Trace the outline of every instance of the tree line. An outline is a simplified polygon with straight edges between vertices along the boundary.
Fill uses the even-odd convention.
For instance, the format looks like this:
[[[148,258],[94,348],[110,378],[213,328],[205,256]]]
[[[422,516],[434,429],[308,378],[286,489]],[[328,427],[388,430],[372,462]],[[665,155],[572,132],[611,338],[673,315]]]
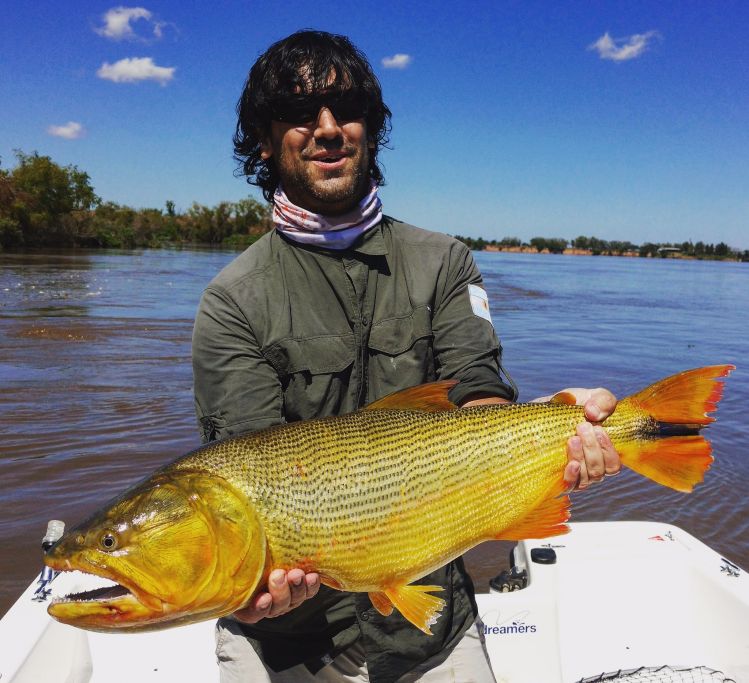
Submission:
[[[10,170],[0,169],[0,248],[82,247],[138,248],[185,244],[201,244],[243,248],[271,229],[270,206],[251,198],[231,202],[225,201],[211,207],[194,202],[186,211],[178,212],[173,201],[166,201],[164,209],[149,208],[137,209],[103,200],[96,195],[89,176],[75,166],[60,166],[49,157],[16,150],[16,166]],[[540,252],[562,253],[569,247],[589,251],[593,254],[616,255],[637,253],[641,256],[666,256],[675,252],[698,259],[734,259],[749,261],[749,249],[742,252],[731,249],[725,243],[711,244],[702,242],[662,243],[646,243],[639,246],[627,241],[611,241],[584,236],[573,239],[536,237],[525,243],[516,237],[506,237],[500,240],[456,236],[456,238],[475,250],[530,247]]]
[[[101,199],[95,192],[88,174],[71,165],[62,167],[47,156],[16,151],[16,166],[9,170],[0,169],[0,248],[83,247],[137,248],[184,244],[202,244],[241,248],[251,243],[271,228],[270,211],[267,205],[251,198],[242,199],[236,202],[221,202],[212,208],[195,202],[186,211],[178,212],[173,201],[167,201],[163,210],[154,208],[136,209]]]
[[[728,259],[749,262],[749,250],[740,251],[731,248],[723,242],[716,244],[689,241],[678,243],[645,243],[640,246],[628,241],[604,240],[595,237],[581,236],[571,240],[560,238],[534,237],[527,243],[515,237],[506,237],[500,240],[488,240],[457,235],[455,237],[474,250],[518,248],[531,248],[540,253],[544,251],[559,254],[570,248],[588,251],[593,255],[637,255],[641,257],[666,257],[676,254],[696,259],[717,260]]]

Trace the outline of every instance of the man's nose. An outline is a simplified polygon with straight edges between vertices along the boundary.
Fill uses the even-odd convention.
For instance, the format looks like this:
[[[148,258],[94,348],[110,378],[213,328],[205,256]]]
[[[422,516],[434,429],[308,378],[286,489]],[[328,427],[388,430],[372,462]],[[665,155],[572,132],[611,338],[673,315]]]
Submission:
[[[341,127],[331,111],[326,107],[322,107],[318,115],[314,135],[317,138],[333,139],[342,136],[342,132]]]

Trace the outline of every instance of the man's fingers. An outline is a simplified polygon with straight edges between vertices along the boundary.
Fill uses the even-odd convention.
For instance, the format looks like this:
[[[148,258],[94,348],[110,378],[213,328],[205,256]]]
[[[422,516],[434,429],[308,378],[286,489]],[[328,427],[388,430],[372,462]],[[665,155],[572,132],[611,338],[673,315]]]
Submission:
[[[316,573],[310,573],[305,575],[305,580],[307,588],[307,599],[314,597],[318,592],[321,584],[319,575]]]
[[[272,605],[268,616],[272,617],[277,616],[286,612],[290,609],[291,601],[291,588],[288,580],[286,571],[281,569],[271,571],[268,582],[268,590],[272,598]]]
[[[602,452],[604,461],[605,475],[613,475],[618,473],[621,469],[621,464],[620,457],[613,444],[606,430],[596,425],[594,432]]]
[[[305,580],[305,573],[300,569],[293,569],[288,572],[287,576],[288,584],[290,588],[290,610],[296,607],[307,599],[307,586]]]
[[[605,473],[605,466],[603,453],[592,424],[584,422],[577,426],[577,435],[581,438],[587,475],[590,482],[596,482],[601,480]]]
[[[586,419],[592,422],[599,422],[607,418],[615,409],[617,402],[616,398],[612,392],[602,388],[598,388],[590,391],[589,397],[584,401],[585,415]]]
[[[272,603],[272,598],[268,592],[262,592],[255,596],[248,606],[237,611],[233,615],[238,621],[246,623],[253,624],[268,616]]]
[[[588,475],[586,469],[582,441],[579,436],[573,436],[568,441],[567,445],[568,463],[565,469],[564,478],[566,485],[570,488],[586,488],[589,484]]]
[[[268,581],[267,592],[259,592],[246,607],[236,611],[233,615],[238,621],[253,624],[264,618],[272,618],[284,614],[300,605],[304,601],[316,595],[320,587],[320,579],[318,574],[313,572],[306,575],[302,569],[292,569],[287,572],[281,569],[276,569],[270,573]]]

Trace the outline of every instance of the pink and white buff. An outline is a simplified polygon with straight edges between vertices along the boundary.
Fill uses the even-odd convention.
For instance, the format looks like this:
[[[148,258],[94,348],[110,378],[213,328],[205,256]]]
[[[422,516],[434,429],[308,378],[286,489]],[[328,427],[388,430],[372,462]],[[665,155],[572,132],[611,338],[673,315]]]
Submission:
[[[280,186],[275,190],[274,198],[273,222],[277,230],[290,239],[300,243],[314,245],[338,250],[348,248],[366,231],[380,223],[382,215],[381,201],[378,196],[378,186],[372,181],[368,194],[351,211],[339,216],[325,216],[308,211],[297,206],[290,201]]]

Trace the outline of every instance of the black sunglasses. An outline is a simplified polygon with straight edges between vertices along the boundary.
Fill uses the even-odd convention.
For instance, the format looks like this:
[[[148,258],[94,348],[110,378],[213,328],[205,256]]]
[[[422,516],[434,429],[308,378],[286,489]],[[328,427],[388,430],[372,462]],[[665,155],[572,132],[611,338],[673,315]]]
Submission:
[[[366,117],[368,109],[366,96],[357,90],[332,93],[324,93],[313,95],[306,94],[290,95],[286,97],[277,99],[271,103],[271,119],[281,122],[299,124],[307,124],[316,120],[322,108],[327,108],[337,121],[348,121]]]

